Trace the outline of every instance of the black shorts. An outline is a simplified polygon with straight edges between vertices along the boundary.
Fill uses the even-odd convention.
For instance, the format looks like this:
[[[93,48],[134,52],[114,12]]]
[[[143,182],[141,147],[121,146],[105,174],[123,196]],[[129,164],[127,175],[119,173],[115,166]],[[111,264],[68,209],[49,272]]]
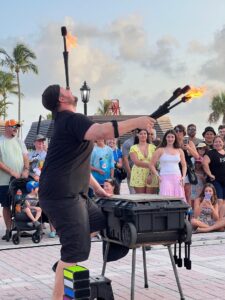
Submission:
[[[9,188],[9,186],[7,185],[3,186],[0,186],[0,202],[2,207],[10,207],[11,203],[11,198],[9,196],[9,192],[8,194]]]
[[[100,208],[91,200],[81,195],[76,198],[69,198],[53,201],[48,201],[39,199],[40,206],[49,218],[50,221],[56,230],[60,240],[61,246],[61,261],[69,263],[74,263],[83,261],[87,259],[89,255],[91,242],[90,237],[90,233],[103,229],[106,225],[106,220]]]

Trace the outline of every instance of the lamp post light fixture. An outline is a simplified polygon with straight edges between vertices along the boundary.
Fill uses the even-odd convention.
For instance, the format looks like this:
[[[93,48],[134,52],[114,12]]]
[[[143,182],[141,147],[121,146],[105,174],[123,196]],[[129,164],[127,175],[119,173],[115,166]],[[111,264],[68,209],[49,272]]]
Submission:
[[[87,115],[87,104],[89,101],[90,93],[90,89],[87,85],[85,80],[84,83],[82,87],[80,88],[82,101],[84,104],[84,114]]]

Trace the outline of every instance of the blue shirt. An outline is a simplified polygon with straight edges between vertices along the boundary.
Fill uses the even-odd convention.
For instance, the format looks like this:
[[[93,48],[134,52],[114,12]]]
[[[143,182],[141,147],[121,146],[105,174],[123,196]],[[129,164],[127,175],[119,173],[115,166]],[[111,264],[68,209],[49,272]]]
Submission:
[[[92,174],[97,181],[102,185],[106,179],[110,178],[110,173],[111,169],[114,169],[114,160],[113,151],[110,147],[105,145],[102,149],[102,147],[95,146],[92,152],[91,157],[91,166],[95,167],[96,168],[101,169],[106,173],[102,174],[101,174],[95,171],[92,171]]]

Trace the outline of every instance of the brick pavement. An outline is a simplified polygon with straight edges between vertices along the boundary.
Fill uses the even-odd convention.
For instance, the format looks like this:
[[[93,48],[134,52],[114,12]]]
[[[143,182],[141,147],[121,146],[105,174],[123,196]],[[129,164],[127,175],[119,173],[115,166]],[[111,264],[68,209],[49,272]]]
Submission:
[[[55,245],[46,247],[20,248],[28,246],[39,246],[31,242],[30,238],[23,238],[19,247],[14,245],[0,240],[0,300],[50,300],[54,278],[54,274],[51,270],[51,266],[58,259],[60,250],[57,239],[49,240],[46,235],[39,245]],[[193,244],[191,253],[192,263],[192,270],[187,270],[183,268],[178,268],[179,276],[185,299],[202,299],[210,300],[225,299],[224,285],[225,279],[225,233],[213,233],[209,234],[198,234],[193,236]],[[137,249],[136,275],[135,286],[135,299],[145,300],[150,299],[157,300],[162,299],[171,300],[180,299],[167,249],[162,246],[154,246],[151,251],[147,251],[147,264],[149,287],[148,289],[144,289],[142,253],[141,249]],[[112,284],[115,300],[120,300],[130,299],[131,252],[126,257],[116,262],[107,263],[106,276],[112,280]],[[89,260],[81,263],[90,269],[91,275],[100,275],[102,266],[102,246],[101,242],[92,242],[92,247]],[[0,232],[1,236],[3,232],[3,226],[2,217],[0,217]]]

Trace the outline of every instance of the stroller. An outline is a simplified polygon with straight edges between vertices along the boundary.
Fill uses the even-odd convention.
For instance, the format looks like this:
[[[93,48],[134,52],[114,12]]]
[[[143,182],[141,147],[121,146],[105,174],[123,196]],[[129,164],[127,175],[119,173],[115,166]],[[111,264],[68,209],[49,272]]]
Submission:
[[[12,235],[12,240],[15,245],[18,245],[20,242],[21,235],[23,231],[34,231],[31,235],[32,241],[35,243],[39,243],[42,237],[42,233],[41,226],[38,228],[32,227],[27,224],[31,222],[31,221],[27,215],[21,209],[25,201],[25,198],[27,194],[26,185],[30,180],[33,180],[33,178],[20,178],[18,179],[12,178],[9,184],[9,197],[11,197],[12,209],[11,208],[12,222],[12,227],[11,232],[15,231],[17,232]],[[21,190],[22,194],[19,198],[16,191]]]

